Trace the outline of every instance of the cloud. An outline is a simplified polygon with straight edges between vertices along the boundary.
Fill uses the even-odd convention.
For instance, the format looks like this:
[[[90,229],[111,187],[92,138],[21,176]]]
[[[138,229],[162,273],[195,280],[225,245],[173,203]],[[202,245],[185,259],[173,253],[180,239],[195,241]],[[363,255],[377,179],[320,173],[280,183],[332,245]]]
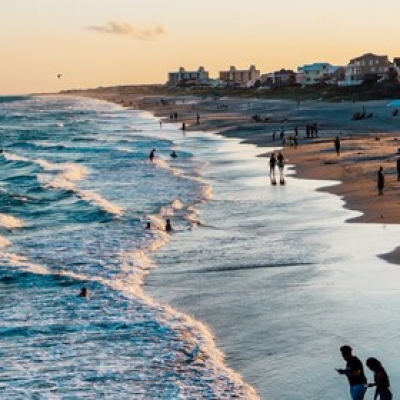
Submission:
[[[142,41],[152,41],[158,36],[165,34],[164,28],[160,25],[155,26],[154,28],[148,29],[141,28],[128,23],[118,22],[109,22],[103,26],[88,26],[86,29],[93,32],[105,34],[111,34],[129,36]]]

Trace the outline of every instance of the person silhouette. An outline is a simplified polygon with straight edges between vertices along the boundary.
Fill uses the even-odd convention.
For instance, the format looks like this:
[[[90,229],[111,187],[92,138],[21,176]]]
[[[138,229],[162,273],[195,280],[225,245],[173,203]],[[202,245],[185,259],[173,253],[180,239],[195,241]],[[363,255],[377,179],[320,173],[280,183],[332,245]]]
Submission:
[[[170,219],[166,219],[165,231],[167,232],[171,232],[172,231],[172,227],[170,221]]]
[[[80,292],[78,296],[78,297],[87,298],[89,297],[89,295],[88,291],[86,287],[83,287]]]
[[[155,155],[155,153],[156,149],[152,149],[149,155],[149,158],[151,162],[153,162]]]
[[[275,170],[277,162],[277,159],[274,153],[271,153],[269,162],[270,168],[270,177],[272,184],[276,184],[276,179]]]
[[[284,174],[284,165],[285,159],[282,153],[280,152],[279,151],[277,158],[277,163],[279,171],[280,179],[280,184],[284,184],[285,183]]]
[[[367,389],[367,381],[362,364],[358,357],[354,356],[352,353],[352,349],[349,345],[343,345],[340,349],[343,358],[346,362],[346,369],[338,369],[336,370],[339,374],[344,375],[347,377],[350,387],[350,393],[352,400],[363,400]]]
[[[367,387],[374,387],[376,388],[375,392],[374,399],[378,399],[378,395],[380,400],[392,400],[393,396],[390,387],[390,381],[388,375],[386,371],[383,367],[380,361],[375,358],[371,357],[366,360],[366,364],[369,369],[374,373],[374,383],[369,383]]]
[[[173,158],[177,158],[178,157],[175,151],[176,150],[173,150],[170,155],[172,159]]]
[[[377,183],[378,191],[379,195],[383,195],[383,191],[385,184],[385,180],[383,172],[383,168],[381,165],[380,167],[377,174]]]
[[[336,152],[337,156],[341,155],[340,154],[341,143],[340,140],[339,136],[336,136],[336,137],[334,141],[334,145]]]

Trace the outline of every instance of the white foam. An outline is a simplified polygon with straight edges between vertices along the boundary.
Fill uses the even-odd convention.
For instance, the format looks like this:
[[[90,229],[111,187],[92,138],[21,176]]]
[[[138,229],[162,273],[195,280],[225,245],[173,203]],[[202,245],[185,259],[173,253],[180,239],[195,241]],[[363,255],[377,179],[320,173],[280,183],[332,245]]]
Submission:
[[[23,161],[27,162],[31,161],[27,158],[22,156],[16,155],[18,154],[11,153],[7,151],[5,151],[2,153],[5,158],[10,161]]]
[[[74,183],[81,180],[83,180],[89,173],[88,169],[84,166],[72,163],[66,163],[58,164],[49,162],[45,160],[40,159],[35,161],[44,169],[51,172],[60,171],[58,175],[40,174],[38,176],[39,181],[43,184],[45,188],[74,191],[77,195],[79,197],[98,206],[102,209],[112,214],[119,216],[123,215],[123,208],[110,202],[99,194],[81,189]]]
[[[0,213],[0,227],[7,229],[15,229],[23,227],[27,225],[21,220],[11,215],[8,215]]]
[[[8,247],[12,245],[11,241],[6,238],[2,236],[0,236],[0,248]]]

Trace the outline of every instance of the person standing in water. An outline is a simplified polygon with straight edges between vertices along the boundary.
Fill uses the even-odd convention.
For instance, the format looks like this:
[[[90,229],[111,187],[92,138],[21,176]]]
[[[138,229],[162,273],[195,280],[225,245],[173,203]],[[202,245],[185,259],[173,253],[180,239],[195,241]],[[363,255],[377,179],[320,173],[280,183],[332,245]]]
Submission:
[[[149,160],[152,162],[153,162],[155,155],[155,153],[156,149],[152,149],[149,156]]]
[[[276,179],[275,170],[277,162],[277,161],[276,157],[274,153],[271,153],[269,162],[270,168],[270,178],[272,183],[275,184],[276,184]]]
[[[363,400],[367,389],[367,381],[361,361],[357,357],[352,354],[352,349],[349,345],[343,345],[340,349],[343,358],[346,362],[346,369],[337,369],[337,371],[340,375],[344,375],[347,377],[350,387],[350,394],[352,400]]]
[[[165,231],[167,232],[171,232],[172,231],[172,227],[170,221],[170,219],[166,219]]]
[[[279,151],[277,158],[277,163],[279,171],[280,179],[280,183],[283,184],[284,184],[285,180],[284,179],[284,162],[285,160],[283,154],[280,152]]]
[[[390,387],[390,383],[388,375],[386,371],[381,364],[376,358],[369,357],[366,362],[367,367],[374,373],[374,383],[368,384],[368,387],[374,387],[376,388],[374,396],[374,400],[380,399],[381,400],[392,400],[393,396]]]

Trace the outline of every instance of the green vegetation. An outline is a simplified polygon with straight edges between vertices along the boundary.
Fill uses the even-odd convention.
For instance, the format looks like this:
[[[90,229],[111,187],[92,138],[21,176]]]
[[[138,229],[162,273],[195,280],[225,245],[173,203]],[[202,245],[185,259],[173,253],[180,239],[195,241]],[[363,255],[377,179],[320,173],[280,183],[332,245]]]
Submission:
[[[224,88],[198,87],[194,86],[187,88],[183,88],[167,87],[163,85],[138,85],[132,86],[103,87],[84,91],[99,95],[112,91],[118,95],[124,96],[131,95],[156,96],[177,96],[181,97],[190,96],[198,96],[203,98],[212,97],[220,98],[225,96],[232,97],[254,98],[265,99],[282,99],[298,101],[305,100],[318,100],[338,102],[341,101],[361,101],[385,99],[400,98],[400,84],[391,82],[384,82],[350,87],[342,87],[324,84],[302,87],[296,86],[269,88]],[[62,93],[79,93],[79,91],[65,91]]]

